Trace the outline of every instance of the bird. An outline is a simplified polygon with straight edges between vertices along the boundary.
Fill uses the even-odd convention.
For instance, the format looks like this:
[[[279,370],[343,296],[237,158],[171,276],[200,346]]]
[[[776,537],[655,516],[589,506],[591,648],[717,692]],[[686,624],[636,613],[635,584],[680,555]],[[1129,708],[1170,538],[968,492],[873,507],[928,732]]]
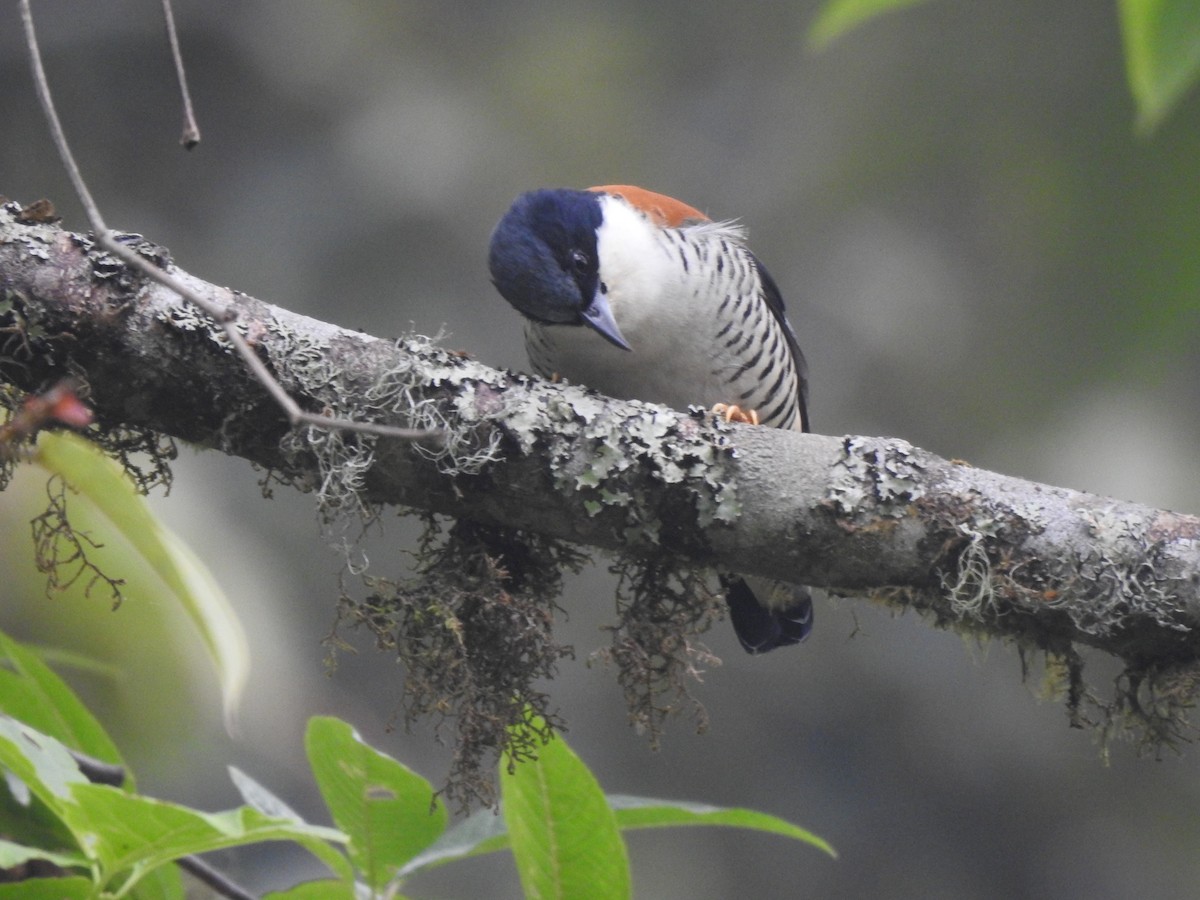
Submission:
[[[521,193],[498,222],[489,241],[488,264],[492,282],[502,297],[524,317],[526,353],[533,371],[546,378],[562,378],[619,399],[648,401],[685,411],[693,404],[711,408],[728,420],[808,432],[807,367],[775,281],[746,244],[745,229],[734,221],[715,221],[682,201],[632,185],[605,185],[587,189],[545,188]],[[723,575],[721,579],[735,632],[744,650],[753,655],[805,640],[813,625],[812,599],[807,589],[762,578]]]

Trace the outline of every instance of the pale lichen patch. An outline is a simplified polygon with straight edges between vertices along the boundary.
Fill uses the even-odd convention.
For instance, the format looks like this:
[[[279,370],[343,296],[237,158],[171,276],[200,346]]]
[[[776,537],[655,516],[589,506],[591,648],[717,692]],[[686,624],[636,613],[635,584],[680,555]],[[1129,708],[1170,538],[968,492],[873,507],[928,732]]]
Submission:
[[[612,509],[623,511],[624,526],[630,534],[658,535],[662,528],[652,525],[663,499],[655,486],[687,496],[695,519],[705,528],[715,522],[732,523],[739,513],[735,483],[721,461],[733,457],[733,448],[727,437],[729,426],[699,424],[700,415],[684,416],[651,404],[629,401],[619,413],[614,413],[604,400],[585,390],[532,382],[526,390],[514,390],[496,420],[523,454],[537,447],[548,449],[554,488],[566,495],[576,494],[590,517]],[[648,475],[652,488],[633,488]],[[673,503],[673,515],[681,514],[679,503]]]
[[[922,479],[923,466],[912,445],[904,440],[848,437],[843,440],[843,454],[838,463],[826,495],[826,503],[842,516],[853,516],[869,503],[873,515],[898,518],[908,515],[908,505],[925,495]]]

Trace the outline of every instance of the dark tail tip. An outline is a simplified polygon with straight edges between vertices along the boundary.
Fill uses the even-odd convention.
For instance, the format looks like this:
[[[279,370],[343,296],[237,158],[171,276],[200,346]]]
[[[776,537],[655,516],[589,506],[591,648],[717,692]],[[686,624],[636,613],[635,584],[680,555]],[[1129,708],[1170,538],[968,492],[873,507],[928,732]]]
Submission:
[[[813,626],[813,610],[811,596],[803,587],[794,587],[792,604],[780,609],[769,609],[761,604],[752,589],[740,578],[723,579],[732,623],[736,634],[744,649],[751,654],[761,654],[779,647],[800,643],[809,635]]]

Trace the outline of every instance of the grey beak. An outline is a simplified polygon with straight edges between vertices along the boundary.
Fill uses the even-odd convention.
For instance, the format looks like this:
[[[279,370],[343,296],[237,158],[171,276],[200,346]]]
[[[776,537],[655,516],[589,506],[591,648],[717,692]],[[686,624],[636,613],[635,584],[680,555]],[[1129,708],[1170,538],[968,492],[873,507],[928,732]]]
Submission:
[[[614,345],[630,352],[632,348],[622,335],[613,316],[607,300],[602,293],[597,292],[591,303],[581,314],[585,323]]]

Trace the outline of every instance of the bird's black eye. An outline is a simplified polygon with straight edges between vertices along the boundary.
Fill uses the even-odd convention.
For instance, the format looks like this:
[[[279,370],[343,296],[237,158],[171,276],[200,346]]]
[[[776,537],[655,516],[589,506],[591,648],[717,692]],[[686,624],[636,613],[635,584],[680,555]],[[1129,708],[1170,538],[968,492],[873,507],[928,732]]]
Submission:
[[[591,267],[591,260],[588,254],[581,250],[576,249],[571,251],[570,258],[570,262],[573,269],[579,273],[585,273],[589,271]]]

